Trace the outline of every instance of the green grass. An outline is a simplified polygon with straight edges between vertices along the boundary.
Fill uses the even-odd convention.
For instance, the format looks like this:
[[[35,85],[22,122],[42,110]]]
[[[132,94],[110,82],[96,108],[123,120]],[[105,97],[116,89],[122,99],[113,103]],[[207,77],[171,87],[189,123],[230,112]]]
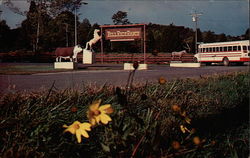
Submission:
[[[82,91],[78,91],[67,89],[60,91],[53,88],[47,91],[32,93],[13,93],[7,94],[1,97],[0,112],[0,146],[1,152],[0,157],[117,157],[159,157],[183,157],[187,158],[192,157],[239,157],[243,158],[249,156],[249,145],[248,141],[249,135],[249,74],[245,73],[234,73],[221,76],[217,76],[198,79],[189,79],[172,81],[165,84],[149,84],[138,87],[135,85],[128,89],[106,86],[98,88],[85,85]],[[63,133],[63,124],[69,125],[77,120],[83,122],[87,121],[86,113],[89,104],[93,101],[98,99],[102,99],[102,104],[111,104],[115,111],[111,116],[112,120],[108,125],[100,125],[95,127],[89,132],[90,138],[83,138],[82,143],[78,144],[75,137],[69,133]],[[171,109],[172,105],[178,105],[181,109],[181,113],[175,112]],[[192,132],[181,133],[180,125],[183,125]],[[193,137],[199,137],[201,141],[197,146],[193,142]],[[180,144],[180,148],[174,148],[172,144],[174,140]],[[192,120],[190,125],[184,120],[189,117]],[[71,107],[77,108],[77,112],[72,112]],[[187,115],[182,115],[184,111]]]
[[[106,70],[119,70],[122,68],[120,67],[116,67],[98,66],[86,66],[80,67],[76,70],[64,69],[54,69],[54,67],[52,64],[48,65],[30,65],[16,64],[14,65],[1,65],[0,70],[0,74],[7,75],[29,75],[39,73],[50,73],[63,72],[76,71],[93,70],[99,71]]]
[[[1,66],[0,69],[0,74],[9,75],[28,75],[38,73],[46,73],[61,72],[70,71],[72,70],[54,69],[55,68],[51,65],[46,66],[44,65],[7,65],[5,66]]]

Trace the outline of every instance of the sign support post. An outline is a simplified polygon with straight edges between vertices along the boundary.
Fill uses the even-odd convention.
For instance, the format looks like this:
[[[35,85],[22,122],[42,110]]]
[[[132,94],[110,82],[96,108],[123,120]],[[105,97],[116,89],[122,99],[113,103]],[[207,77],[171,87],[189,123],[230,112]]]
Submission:
[[[144,35],[143,39],[144,47],[144,64],[146,64],[146,25],[144,25]]]
[[[104,60],[103,55],[103,28],[101,26],[101,38],[102,36],[101,41],[101,51],[102,61],[101,59],[102,62],[101,63],[103,64],[103,58]]]

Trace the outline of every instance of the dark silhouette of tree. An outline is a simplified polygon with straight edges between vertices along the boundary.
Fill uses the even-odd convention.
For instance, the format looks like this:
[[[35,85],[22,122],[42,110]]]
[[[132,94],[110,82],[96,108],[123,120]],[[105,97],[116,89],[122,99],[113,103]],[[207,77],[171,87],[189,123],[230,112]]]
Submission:
[[[115,25],[119,25],[120,24],[121,25],[130,24],[129,20],[127,18],[127,12],[119,11],[113,15],[112,18],[113,22]]]
[[[43,50],[48,48],[48,45],[52,45],[48,42],[52,40],[48,38],[52,35],[50,35],[50,30],[49,24],[52,19],[52,17],[56,17],[61,13],[65,11],[74,11],[75,9],[80,7],[82,3],[81,0],[52,0],[54,1],[48,0],[28,0],[30,3],[30,7],[28,12],[21,12],[19,8],[13,5],[12,0],[8,0],[3,3],[10,8],[13,12],[22,15],[26,15],[27,19],[22,22],[22,30],[23,38],[27,40],[28,41],[24,44],[27,49],[31,49],[34,51]],[[59,27],[59,30],[62,26],[62,25],[57,27]],[[66,25],[64,24],[63,24],[64,27]]]
[[[147,40],[146,42],[148,49],[149,52],[154,52],[155,56],[156,54],[158,53],[155,53],[160,51],[156,49],[155,46],[156,42],[155,44],[154,31],[153,33],[154,24],[150,23],[149,23],[147,27],[147,33],[146,31],[147,35]]]
[[[46,0],[50,2],[49,9],[48,13],[49,12],[51,16],[56,16],[62,12],[67,11],[73,12],[76,10],[74,9],[79,9],[82,4],[86,4],[88,3],[81,1],[83,0],[56,0],[50,1],[52,0]]]
[[[198,27],[197,32],[197,42],[202,42],[203,40],[202,33],[200,29]]]
[[[203,37],[204,43],[209,43],[217,41],[216,40],[215,33],[211,31],[208,31],[203,33]]]
[[[40,4],[37,5],[34,1],[31,1],[29,10],[27,13],[27,19],[22,22],[22,27],[24,35],[28,36],[25,38],[28,39],[29,43],[27,46],[28,49],[32,48],[33,51],[41,50],[42,49],[41,42],[45,43],[44,42],[44,38],[47,31],[49,21],[51,20],[50,16],[47,13],[45,9],[40,9],[44,6],[40,6]]]
[[[82,2],[82,0],[27,0],[27,2],[31,2],[36,4],[38,6],[42,6],[38,9],[45,10],[47,14],[53,17],[57,16],[59,14],[64,11],[69,11],[73,12],[75,9],[76,7],[77,9],[83,4],[87,4],[86,2]],[[12,11],[17,14],[19,14],[25,16],[26,16],[27,12],[25,11],[21,11],[19,7],[14,5],[13,1],[16,1],[14,0],[4,0],[3,3],[6,6]]]
[[[49,35],[51,45],[50,47],[54,49],[58,47],[65,47],[67,46],[66,44],[68,40],[68,46],[72,46],[74,45],[74,15],[73,13],[68,11],[63,11],[65,12],[60,13],[55,19],[51,20],[49,24],[49,28],[50,28],[48,32],[49,32],[48,37]]]
[[[7,51],[10,46],[11,39],[10,38],[10,29],[8,25],[7,25],[5,20],[1,20],[0,23],[0,44],[1,42],[0,52],[4,52]]]
[[[36,51],[36,45],[37,25],[38,21],[37,17],[38,13],[36,4],[34,3],[36,2],[31,1],[30,4],[29,11],[27,13],[27,19],[22,22],[21,26],[23,31],[22,36],[26,41],[24,44],[27,49],[33,49],[31,50]]]
[[[217,41],[220,42],[226,42],[227,40],[227,38],[225,34],[223,33],[221,34],[219,34],[217,38]]]
[[[78,28],[79,37],[78,40],[79,38],[79,43],[85,47],[86,41],[87,43],[89,39],[93,37],[90,37],[93,35],[91,34],[90,33],[91,29],[91,25],[88,19],[83,19],[82,24],[81,22]]]
[[[249,28],[248,28],[243,36],[244,41],[245,40],[249,40],[250,38],[250,33]]]

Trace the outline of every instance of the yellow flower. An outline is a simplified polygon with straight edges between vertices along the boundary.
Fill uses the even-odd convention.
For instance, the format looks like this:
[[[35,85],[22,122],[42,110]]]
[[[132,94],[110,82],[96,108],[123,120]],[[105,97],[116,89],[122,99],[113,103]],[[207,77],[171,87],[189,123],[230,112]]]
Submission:
[[[183,133],[185,133],[186,132],[184,126],[182,125],[180,125],[180,128]]]
[[[100,106],[101,100],[100,98],[99,100],[95,101],[89,106],[89,110],[87,112],[87,116],[91,124],[91,125],[95,125],[97,123],[98,125],[101,121],[103,124],[107,124],[110,121],[112,120],[109,115],[106,114],[110,114],[113,113],[113,110],[110,104],[107,104]]]
[[[74,123],[69,126],[65,125],[63,125],[64,128],[68,128],[63,132],[70,132],[72,134],[76,134],[77,139],[78,143],[81,143],[81,135],[86,138],[89,138],[89,136],[87,132],[87,131],[91,131],[91,124],[87,123],[82,123],[78,121],[75,121]]]
[[[186,111],[184,111],[180,113],[181,116],[186,117]]]
[[[180,125],[180,128],[183,133],[186,133],[186,131],[190,133],[192,131],[188,130],[188,128],[182,125]]]
[[[191,124],[191,119],[187,117],[185,117],[185,121],[189,124]]]

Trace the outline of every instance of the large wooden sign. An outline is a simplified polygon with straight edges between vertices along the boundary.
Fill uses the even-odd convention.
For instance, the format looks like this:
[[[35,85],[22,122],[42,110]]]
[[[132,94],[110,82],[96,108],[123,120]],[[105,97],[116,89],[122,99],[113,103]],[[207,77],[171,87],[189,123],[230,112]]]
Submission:
[[[141,39],[142,37],[142,28],[112,28],[108,29],[105,29],[105,38],[106,40],[117,41],[126,41],[130,40]]]
[[[113,41],[131,41],[140,40],[141,42],[141,49],[144,54],[144,63],[146,63],[146,24],[129,24],[127,25],[102,25],[100,26],[102,35],[105,34],[104,38],[101,39],[101,51],[102,55],[104,58],[103,53],[104,53],[103,44],[104,39],[106,40],[110,40],[112,44]],[[102,64],[103,62],[103,58],[102,59]]]

